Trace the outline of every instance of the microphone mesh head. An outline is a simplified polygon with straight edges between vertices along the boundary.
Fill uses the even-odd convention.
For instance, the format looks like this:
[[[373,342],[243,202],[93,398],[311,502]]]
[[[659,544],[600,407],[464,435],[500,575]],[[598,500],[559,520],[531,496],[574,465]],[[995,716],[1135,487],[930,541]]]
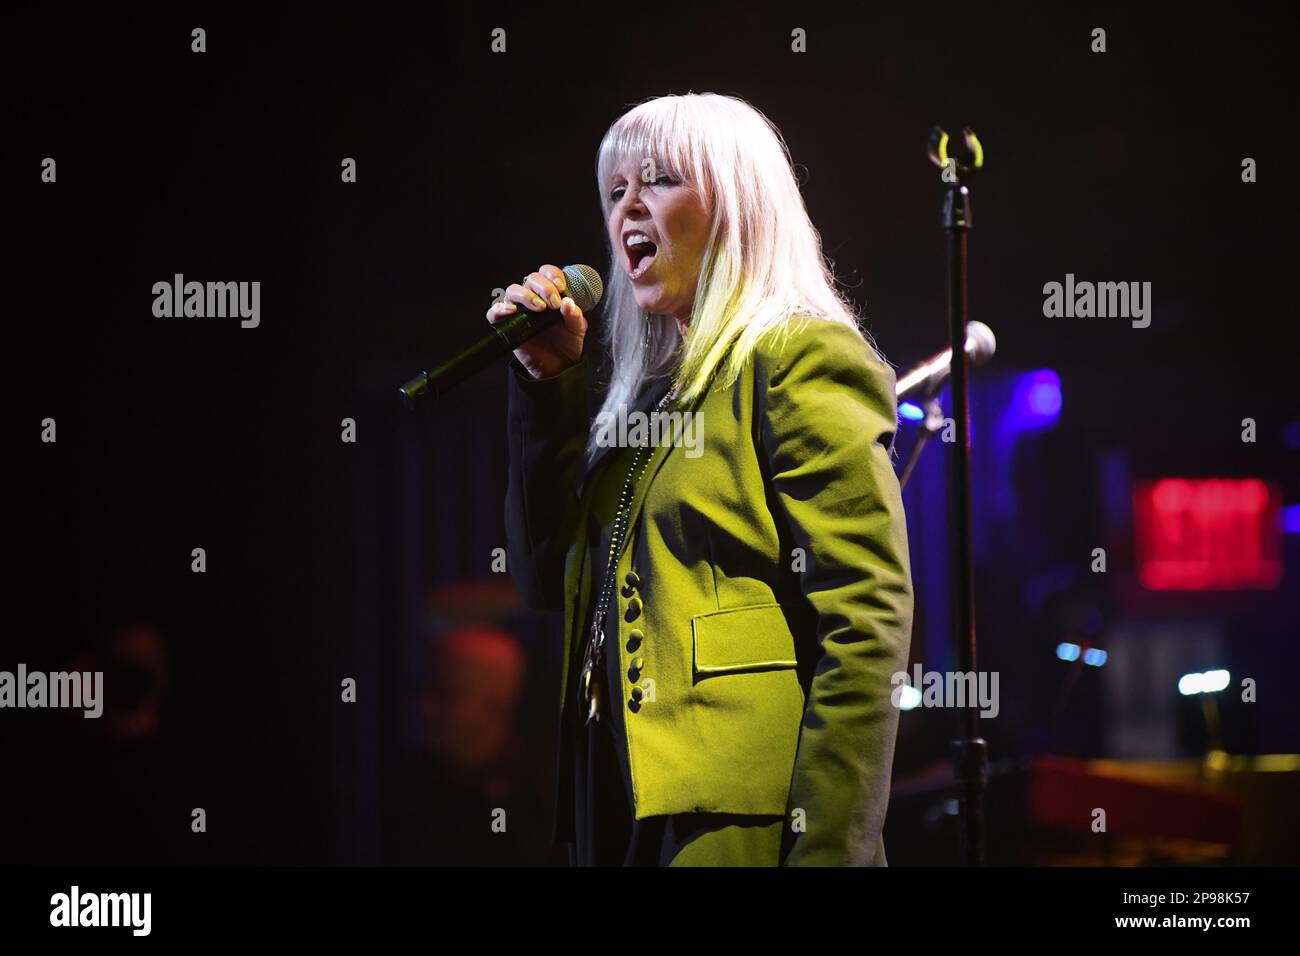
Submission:
[[[603,282],[597,271],[588,265],[574,264],[562,268],[566,278],[568,294],[584,313],[596,307],[603,296]]]
[[[972,321],[967,324],[967,354],[969,362],[973,365],[981,365],[988,361],[994,354],[996,350],[996,339],[990,327],[980,321]]]

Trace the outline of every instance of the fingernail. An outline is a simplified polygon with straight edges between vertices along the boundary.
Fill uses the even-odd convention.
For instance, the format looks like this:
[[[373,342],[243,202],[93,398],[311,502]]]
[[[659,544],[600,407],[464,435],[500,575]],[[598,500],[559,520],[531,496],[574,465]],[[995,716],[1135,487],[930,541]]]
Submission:
[[[551,304],[552,308],[559,309],[561,306],[561,299],[558,293],[552,295],[551,300]]]
[[[532,301],[534,306],[539,309],[545,308],[545,303],[540,297],[534,296]]]

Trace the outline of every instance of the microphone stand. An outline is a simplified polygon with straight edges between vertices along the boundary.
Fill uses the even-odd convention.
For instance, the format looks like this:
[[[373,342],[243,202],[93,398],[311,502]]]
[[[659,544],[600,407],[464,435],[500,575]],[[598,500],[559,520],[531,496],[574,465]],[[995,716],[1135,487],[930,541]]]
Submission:
[[[948,290],[948,317],[951,348],[952,411],[957,439],[953,447],[950,493],[952,532],[952,567],[954,639],[958,672],[975,673],[976,653],[971,532],[969,399],[968,360],[966,351],[968,299],[968,238],[971,225],[970,193],[966,183],[983,164],[983,149],[971,128],[963,128],[961,142],[950,142],[950,136],[937,125],[930,134],[929,153],[932,162],[944,169],[945,192],[941,225],[947,236]],[[958,789],[961,861],[967,866],[982,866],[986,863],[984,807],[988,768],[987,742],[980,736],[978,705],[969,702],[961,711],[961,735],[952,744],[952,761]]]
[[[936,397],[932,397],[926,402],[924,422],[899,478],[900,492],[904,490],[921,455],[928,442],[943,428],[945,421],[941,404]]]

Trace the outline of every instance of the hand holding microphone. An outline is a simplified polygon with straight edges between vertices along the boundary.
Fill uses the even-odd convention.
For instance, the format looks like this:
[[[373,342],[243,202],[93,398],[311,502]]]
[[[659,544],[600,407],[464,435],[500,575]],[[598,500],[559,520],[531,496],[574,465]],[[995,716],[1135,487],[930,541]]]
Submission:
[[[486,314],[489,322],[494,325],[517,312],[518,306],[539,313],[552,309],[559,310],[561,320],[529,338],[513,351],[515,356],[534,379],[552,376],[576,364],[582,358],[583,344],[588,325],[583,311],[568,293],[568,281],[564,271],[551,264],[544,264],[526,277],[523,284],[512,284],[506,290],[504,300],[493,305]]]
[[[596,307],[603,295],[603,282],[599,274],[588,265],[568,265],[562,270],[548,263],[507,289],[505,300],[494,305],[486,314],[492,330],[455,356],[414,377],[399,389],[403,402],[410,408],[420,398],[445,396],[453,387],[512,352],[534,379],[556,375],[581,361],[588,324],[584,313]]]

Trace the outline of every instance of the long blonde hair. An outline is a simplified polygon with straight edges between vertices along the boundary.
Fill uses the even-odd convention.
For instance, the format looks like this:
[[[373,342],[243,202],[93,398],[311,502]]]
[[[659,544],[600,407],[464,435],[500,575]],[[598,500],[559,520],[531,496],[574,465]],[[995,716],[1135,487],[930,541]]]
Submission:
[[[874,350],[874,343],[862,331],[852,306],[835,288],[833,273],[799,191],[786,144],[775,126],[760,111],[737,97],[707,93],[650,98],[619,117],[607,131],[599,147],[596,166],[598,187],[606,221],[612,208],[609,185],[614,171],[630,158],[640,167],[649,158],[657,169],[698,190],[711,214],[711,227],[685,341],[673,317],[647,313],[639,307],[622,261],[622,250],[610,243],[602,335],[612,363],[611,380],[596,422],[632,403],[648,381],[672,374],[679,404],[687,405],[706,390],[714,373],[727,388],[736,378],[763,336],[785,334],[795,316],[822,316],[852,326]],[[594,422],[586,448],[589,461],[597,453],[599,426]]]

